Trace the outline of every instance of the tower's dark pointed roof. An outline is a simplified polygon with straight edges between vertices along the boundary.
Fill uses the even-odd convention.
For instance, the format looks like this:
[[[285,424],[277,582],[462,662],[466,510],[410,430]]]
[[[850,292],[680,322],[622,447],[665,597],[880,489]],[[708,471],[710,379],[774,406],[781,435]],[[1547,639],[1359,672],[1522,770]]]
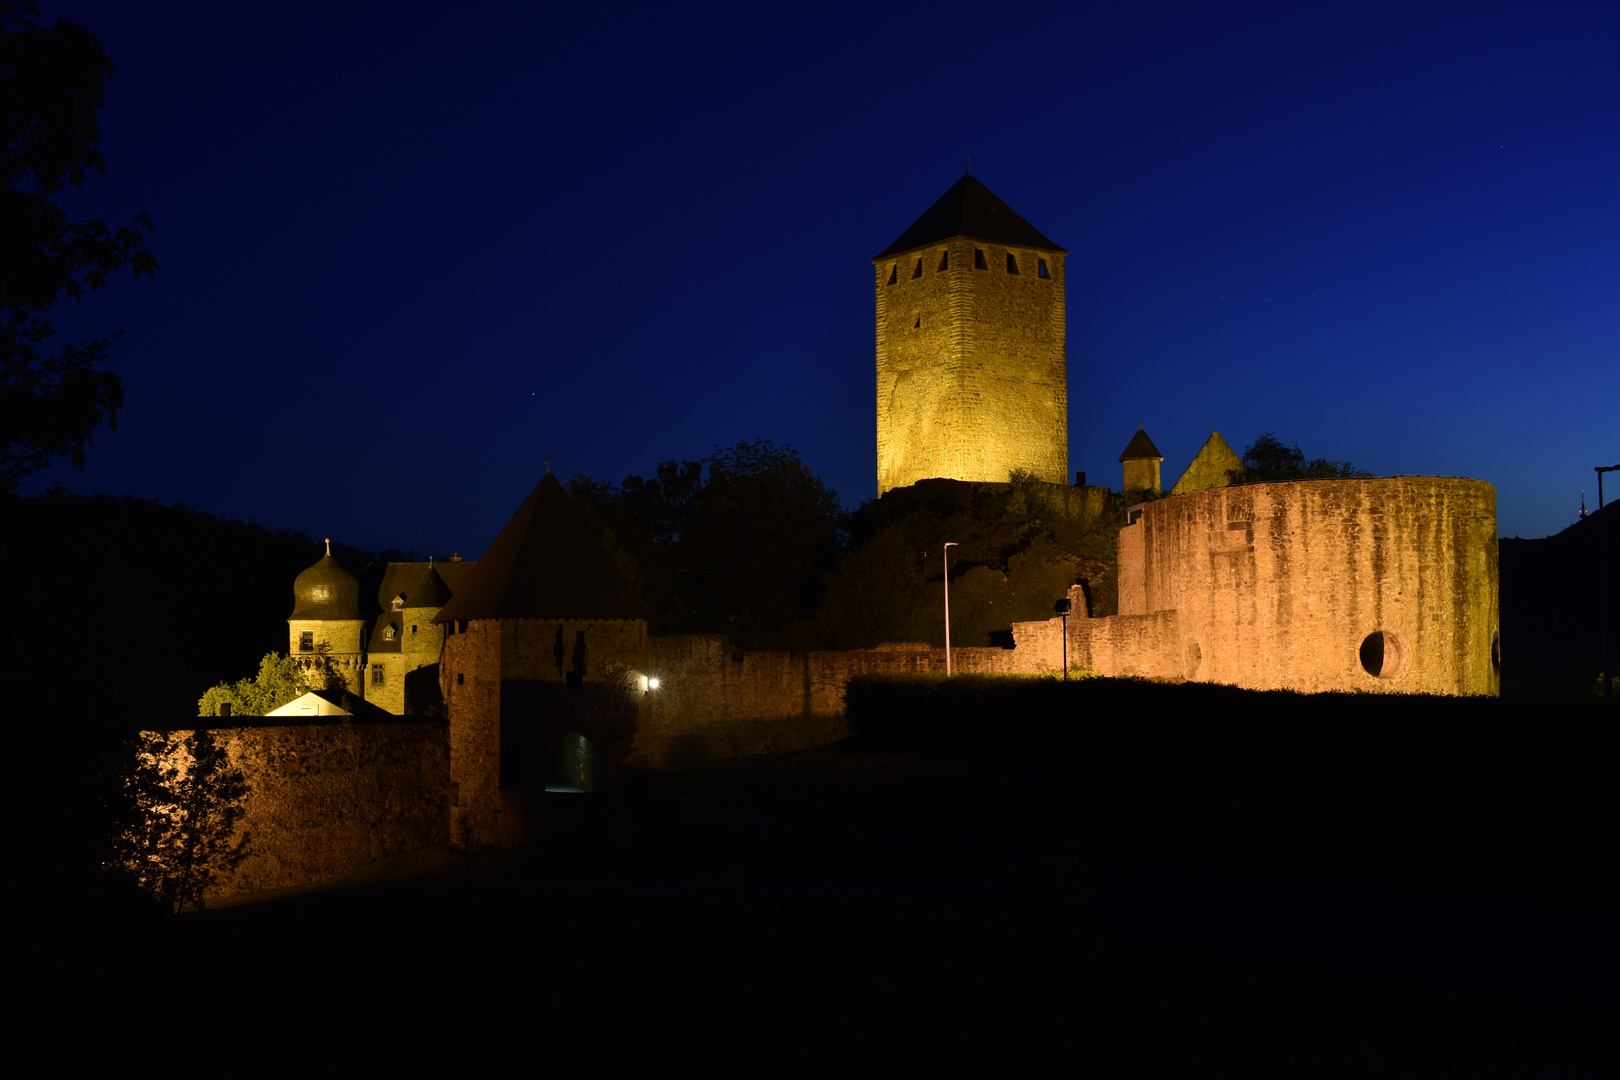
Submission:
[[[983,184],[970,175],[965,175],[890,246],[874,257],[873,261],[956,236],[963,236],[987,242],[1068,253],[1017,214]]]
[[[1138,431],[1133,437],[1119,457],[1120,463],[1130,460],[1153,459],[1163,460],[1163,456],[1140,426]]]
[[[440,610],[434,621],[513,618],[572,619],[646,619],[647,608],[573,504],[554,475],[548,472],[531,492],[457,591]]]
[[[443,606],[451,596],[450,590],[431,562],[424,574],[417,583],[404,592],[406,608],[438,608]]]

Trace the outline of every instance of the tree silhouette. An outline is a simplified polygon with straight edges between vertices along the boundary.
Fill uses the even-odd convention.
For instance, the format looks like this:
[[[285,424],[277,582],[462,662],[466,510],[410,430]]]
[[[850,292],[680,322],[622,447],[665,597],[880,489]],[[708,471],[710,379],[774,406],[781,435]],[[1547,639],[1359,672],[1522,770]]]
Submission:
[[[1306,460],[1297,443],[1285,444],[1271,431],[1265,431],[1243,451],[1243,468],[1231,470],[1227,476],[1231,484],[1309,479],[1368,478],[1373,474],[1357,468],[1348,461],[1333,461],[1323,458]]]
[[[124,824],[114,837],[108,869],[128,876],[176,913],[199,907],[208,889],[237,868],[251,853],[251,833],[237,829],[246,811],[248,786],[242,771],[230,762],[225,744],[211,731],[197,730],[187,733],[143,732],[132,744],[124,765],[122,788],[126,813]]]
[[[152,225],[144,213],[115,229],[96,219],[72,222],[54,200],[65,189],[82,187],[88,169],[105,173],[97,115],[113,65],[94,36],[77,24],[60,19],[48,31],[38,27],[38,10],[26,0],[0,0],[0,433],[0,491],[10,491],[24,478],[64,455],[80,470],[94,431],[104,422],[112,429],[125,396],[118,376],[102,369],[116,335],[65,345],[53,353],[44,347],[56,332],[46,313],[64,296],[76,299],[105,285],[108,275],[128,265],[136,276],[153,276],[158,264],[144,246]]]

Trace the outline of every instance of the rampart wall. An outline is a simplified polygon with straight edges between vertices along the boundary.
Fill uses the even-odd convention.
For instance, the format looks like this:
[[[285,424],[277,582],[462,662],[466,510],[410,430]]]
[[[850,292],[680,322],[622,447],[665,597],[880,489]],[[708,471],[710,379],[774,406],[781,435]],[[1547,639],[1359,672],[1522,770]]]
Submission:
[[[922,644],[884,645],[872,650],[729,653],[720,635],[660,635],[649,639],[648,672],[660,680],[660,688],[648,696],[648,707],[636,748],[653,768],[675,767],[710,760],[824,745],[844,736],[844,691],[850,679],[858,674],[944,672],[945,650]],[[1038,657],[1030,650],[990,648],[953,648],[953,667],[960,672],[1034,674]]]
[[[448,842],[449,750],[446,727],[437,721],[378,724],[332,724],[214,729],[215,738],[225,745],[230,762],[243,771],[249,790],[242,828],[251,832],[252,854],[206,898],[215,899],[315,882],[351,871],[379,859]]]
[[[1179,656],[1182,677],[1261,689],[1390,691],[1407,693],[1496,694],[1500,683],[1493,654],[1498,626],[1498,566],[1494,487],[1481,481],[1438,477],[1398,477],[1382,479],[1297,481],[1212,488],[1146,503],[1140,521],[1120,531],[1120,610],[1123,617],[1175,612],[1180,621],[1160,628],[1171,637],[1153,646],[1163,667]],[[1104,674],[1128,673],[1097,664]]]

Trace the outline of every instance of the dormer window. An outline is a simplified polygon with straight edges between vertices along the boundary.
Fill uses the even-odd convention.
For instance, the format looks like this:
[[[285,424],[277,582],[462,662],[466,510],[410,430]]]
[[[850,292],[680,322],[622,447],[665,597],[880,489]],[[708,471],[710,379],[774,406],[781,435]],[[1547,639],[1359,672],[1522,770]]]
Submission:
[[[405,600],[404,594],[399,594],[394,597],[392,601],[392,610],[397,612],[402,610]]]
[[[386,641],[392,641],[395,637],[395,627],[391,624],[384,628],[383,635],[383,639]]]

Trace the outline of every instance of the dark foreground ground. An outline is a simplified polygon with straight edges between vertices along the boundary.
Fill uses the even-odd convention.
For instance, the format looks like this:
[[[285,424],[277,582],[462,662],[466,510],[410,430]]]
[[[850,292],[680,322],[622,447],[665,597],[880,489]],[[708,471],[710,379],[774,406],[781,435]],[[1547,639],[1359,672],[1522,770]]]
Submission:
[[[621,1049],[718,1066],[760,1052],[918,1065],[938,1057],[1006,1072],[1057,1069],[1107,1075],[1607,1076],[1614,1059],[1613,801],[1589,784],[1497,777],[1224,760],[1083,743],[1027,725],[1016,735],[928,742],[863,733],[827,749],[646,780],[620,795],[545,795],[530,845],[382,887],[327,892],[173,919],[80,926],[48,943],[66,1007],[85,1017],[132,1000],[218,1008],[286,1033],[317,1017],[353,1039],[407,1022],[482,1044],[508,1037],[585,1041],[610,1058]]]

